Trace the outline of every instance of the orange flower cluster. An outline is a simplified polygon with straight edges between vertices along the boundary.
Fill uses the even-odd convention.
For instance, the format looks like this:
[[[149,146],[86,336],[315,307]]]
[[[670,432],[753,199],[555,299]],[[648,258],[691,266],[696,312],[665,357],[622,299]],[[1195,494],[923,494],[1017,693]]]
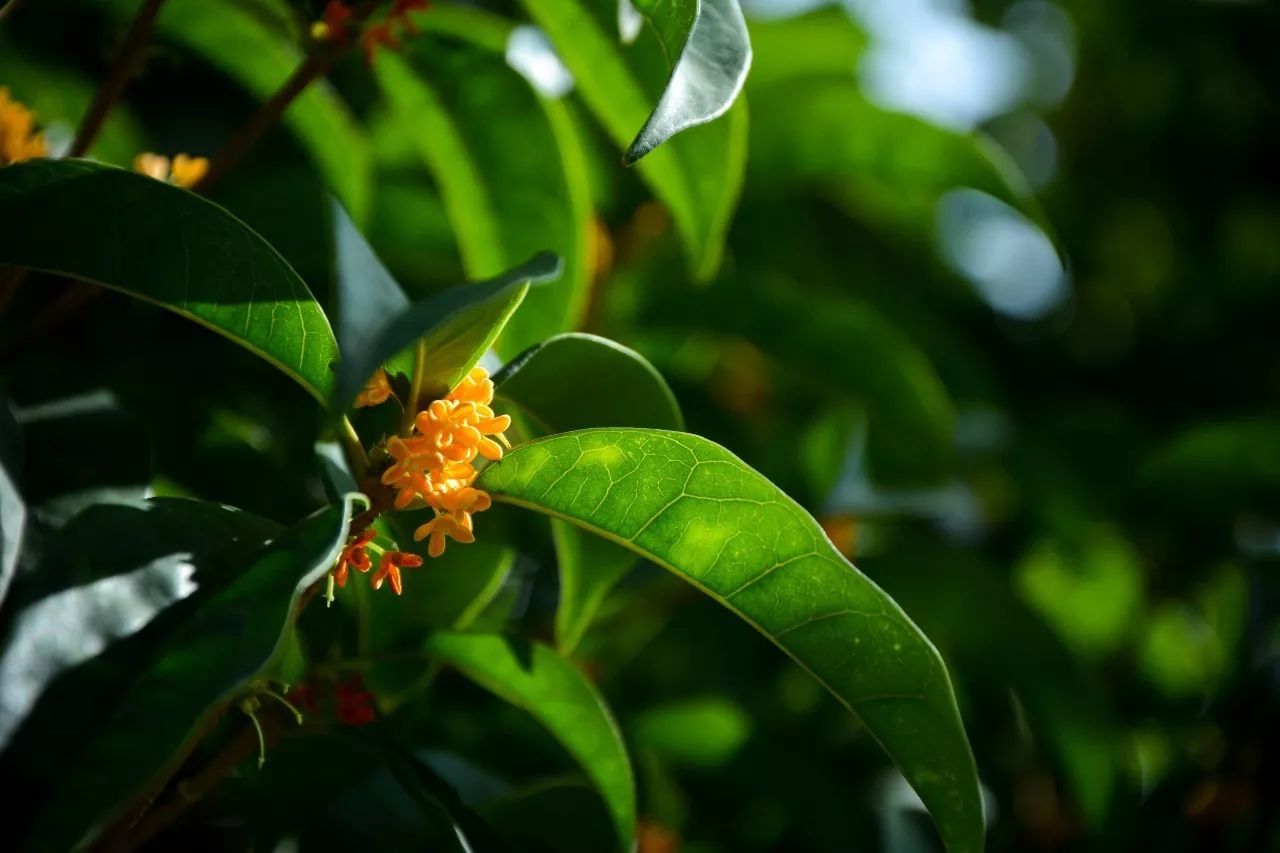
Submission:
[[[346,585],[351,567],[364,574],[372,569],[372,561],[366,550],[377,534],[373,528],[368,528],[359,534],[342,550],[336,567],[333,572],[334,583],[340,588]],[[384,551],[380,559],[378,568],[371,579],[371,587],[377,591],[388,580],[395,595],[401,595],[403,587],[400,569],[421,566],[423,562],[421,557],[414,554],[397,551]]]
[[[372,63],[378,49],[383,46],[398,50],[402,35],[417,35],[419,30],[410,17],[410,13],[429,9],[429,0],[393,0],[391,8],[386,18],[379,23],[366,27],[360,36],[361,47],[367,63]],[[321,19],[313,24],[311,32],[313,38],[323,41],[333,40],[342,41],[351,37],[351,9],[339,0],[329,0]]]
[[[168,182],[183,188],[191,188],[203,178],[209,168],[209,161],[202,157],[191,157],[185,154],[178,154],[171,160],[164,156],[148,152],[137,154],[133,163],[134,171],[161,181]]]
[[[474,541],[472,514],[486,510],[491,504],[490,495],[472,486],[477,473],[473,463],[479,455],[493,461],[501,458],[506,440],[504,433],[511,425],[510,416],[496,416],[491,408],[494,386],[484,368],[476,367],[445,399],[435,401],[415,418],[413,436],[406,438],[392,437],[386,447],[395,462],[382,474],[382,482],[398,490],[394,505],[400,509],[420,505],[432,507],[437,517],[415,530],[414,537],[417,542],[429,537],[428,552],[432,558],[443,553],[448,537],[466,544]]]
[[[0,87],[0,166],[46,155],[47,149],[43,135],[34,129],[35,119],[34,113],[21,103],[11,98],[8,88]]]

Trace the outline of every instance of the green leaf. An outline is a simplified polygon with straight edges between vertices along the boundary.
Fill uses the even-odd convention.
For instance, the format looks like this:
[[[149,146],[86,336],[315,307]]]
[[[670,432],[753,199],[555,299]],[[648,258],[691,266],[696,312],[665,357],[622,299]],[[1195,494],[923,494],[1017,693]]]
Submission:
[[[521,355],[495,376],[496,398],[514,405],[543,435],[593,427],[625,426],[682,429],[684,421],[673,393],[656,369],[638,353],[617,343],[592,335],[576,333],[555,337]],[[578,645],[608,593],[635,564],[635,555],[598,537],[587,535],[572,525],[553,519],[551,524],[560,581],[560,599],[556,614],[556,641],[560,654],[568,654]]]
[[[513,404],[545,434],[590,427],[625,426],[682,429],[683,419],[673,392],[655,368],[636,351],[608,339],[584,333],[571,333],[553,337],[517,356],[495,376],[495,396]]]
[[[576,327],[584,308],[590,273],[588,262],[591,204],[582,141],[564,102],[540,97],[504,60],[503,52],[513,24],[487,12],[449,7],[422,18],[430,31],[444,12],[452,35],[466,39],[466,45],[430,35],[417,40],[407,60],[385,52],[374,68],[398,132],[407,136],[440,190],[469,278],[492,277],[539,250],[551,250],[565,260],[561,286],[531,292],[497,346],[506,358],[551,335]],[[511,139],[519,139],[520,156],[511,156]]]
[[[615,835],[610,817],[595,790],[581,779],[547,779],[479,806],[479,811],[499,833],[513,842],[519,850],[555,851],[559,853],[599,853],[612,847]]]
[[[690,272],[697,280],[709,279],[719,267],[727,224],[740,192],[746,157],[746,110],[741,103],[728,110],[725,120],[686,132],[643,159],[637,166],[640,176],[669,209],[686,252]],[[546,33],[575,79],[577,89],[619,149],[629,148],[634,133],[647,122],[654,101],[644,84],[657,66],[667,66],[656,38],[646,33],[636,44],[623,49],[604,22],[614,20],[616,1],[591,0],[586,5],[575,0],[523,0],[531,17]]]
[[[83,160],[35,160],[0,168],[0,219],[7,224],[0,232],[0,263],[80,278],[150,301],[213,329],[270,361],[323,402],[333,385],[330,366],[337,358],[337,345],[326,317],[304,283],[272,247],[247,226],[220,207],[188,191],[127,171]]]
[[[724,114],[739,95],[751,61],[751,47],[745,22],[737,0],[636,0],[635,6],[654,26],[669,57],[676,57],[670,78],[656,107],[624,155],[624,164],[633,163],[684,129],[708,122]]]
[[[1031,732],[1055,760],[1085,821],[1092,827],[1103,826],[1118,786],[1121,766],[1115,753],[1123,736],[1120,723],[1098,679],[1016,595],[1004,566],[985,564],[971,549],[942,547],[916,537],[911,542],[902,542],[868,564],[868,571],[913,614],[932,639],[944,650],[972,696],[984,685],[987,695],[1006,696],[1012,689],[1024,709]]]
[[[337,337],[341,351],[357,351],[362,342],[374,337],[388,318],[402,313],[409,306],[409,300],[397,282],[392,278],[340,203],[332,201],[329,219],[333,250],[333,269],[338,307]]]
[[[428,558],[424,543],[415,543],[410,539],[411,524],[394,524],[399,548],[424,557],[424,568],[407,573],[402,597],[369,588],[364,578],[357,579],[355,593],[360,621],[360,654],[377,660],[382,655],[392,659],[378,662],[365,673],[365,680],[384,710],[393,709],[420,691],[428,683],[437,667],[420,658],[396,659],[397,653],[414,646],[434,629],[467,630],[502,589],[515,562],[515,550],[483,539],[465,547],[450,548],[438,558]]]
[[[717,444],[692,435],[657,430],[613,429],[574,432],[524,444],[484,470],[477,484],[498,499],[571,521],[659,563],[729,608],[789,654],[858,717],[897,764],[930,811],[947,846],[951,851],[979,851],[983,844],[983,815],[976,770],[945,666],[933,645],[891,599],[840,555],[807,513],[774,485]]]
[[[334,397],[334,410],[346,409],[365,382],[382,366],[401,353],[402,358],[393,367],[407,373],[412,369],[403,359],[406,350],[421,338],[427,352],[422,388],[431,400],[443,396],[460,381],[490,347],[525,296],[531,283],[554,278],[560,270],[559,258],[543,252],[503,275],[486,282],[454,286],[412,305],[399,314],[386,318],[382,326],[354,348],[347,351],[339,366]]]
[[[635,795],[630,763],[619,731],[601,696],[582,673],[546,647],[500,636],[441,632],[431,636],[424,647],[428,654],[455,668],[486,689],[531,713],[559,740],[593,780],[609,808],[622,850],[631,850],[635,832]]]
[[[174,42],[193,52],[233,80],[258,99],[265,101],[288,80],[305,57],[295,46],[291,34],[272,24],[246,4],[225,0],[167,0],[156,21],[157,38]],[[368,145],[354,117],[333,88],[324,82],[308,86],[290,105],[282,119],[357,222],[365,221],[372,198],[372,161]],[[106,0],[109,11],[119,19],[131,19],[138,9],[139,0]]]
[[[559,519],[552,518],[551,527],[560,584],[559,597],[555,618],[556,651],[567,656],[577,648],[609,593],[635,567],[636,559],[634,554],[599,537],[593,536]]]
[[[40,818],[28,849],[61,851],[90,845],[110,823],[169,777],[229,703],[268,669],[295,619],[299,595],[329,572],[346,538],[355,495],[340,506],[330,507],[276,539],[255,557],[231,584],[201,605],[168,640],[161,651],[108,716],[101,729],[73,766],[66,769],[61,785]]]

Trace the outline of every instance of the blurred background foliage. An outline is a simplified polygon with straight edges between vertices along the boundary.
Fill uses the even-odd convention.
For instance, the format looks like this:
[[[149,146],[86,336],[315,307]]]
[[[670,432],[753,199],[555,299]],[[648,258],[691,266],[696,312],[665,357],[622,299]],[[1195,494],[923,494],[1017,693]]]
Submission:
[[[597,95],[561,45],[559,59],[523,10],[498,2],[484,10],[442,6],[422,16],[425,32],[369,71],[356,51],[294,106],[287,119],[213,195],[277,246],[324,302],[334,299],[328,192],[337,194],[392,273],[416,298],[463,279],[492,275],[541,248],[560,252],[573,287],[534,291],[499,347],[510,358],[550,324],[607,335],[645,354],[671,382],[690,430],[725,444],[821,518],[831,537],[921,625],[951,665],[988,801],[991,850],[1277,850],[1279,792],[1280,349],[1280,199],[1274,181],[1278,14],[1265,2],[1104,3],[1099,0],[852,0],[843,8],[786,0],[746,3],[755,57],[743,100],[723,119],[675,138],[668,153],[625,171],[617,160],[633,115]],[[635,754],[645,851],[928,850],[934,843],[918,801],[838,704],[747,626],[655,567],[640,565],[610,597],[572,655],[609,700]],[[111,294],[50,330],[27,325],[59,296],[25,287],[5,315],[5,393],[17,405],[42,523],[53,529],[71,515],[84,486],[211,499],[287,524],[325,503],[316,406],[267,365],[179,319]],[[390,732],[421,759],[418,769],[531,850],[602,849],[609,819],[560,746],[525,716],[466,684],[413,666],[368,671],[385,732],[362,741],[285,739],[260,776],[239,780],[200,806],[181,842],[229,849],[301,829],[311,845],[429,843],[420,804],[377,759]],[[140,72],[92,155],[126,166],[140,150],[208,155],[295,66],[299,36],[321,8],[262,0],[172,0]],[[36,110],[52,144],[66,146],[135,6],[134,0],[40,0],[0,26],[0,84]],[[552,637],[558,589],[547,531],[495,510],[521,550],[475,555],[472,621]],[[405,603],[359,593],[383,637],[360,637],[363,650],[455,620],[459,606],[412,597]],[[656,93],[666,70],[653,34],[624,49],[632,86]],[[318,649],[356,627],[308,610],[302,626]],[[599,2],[596,24],[616,43],[615,9]],[[327,802],[314,800],[315,779],[333,780]],[[469,572],[466,553],[439,571]],[[562,814],[580,829],[556,834]]]

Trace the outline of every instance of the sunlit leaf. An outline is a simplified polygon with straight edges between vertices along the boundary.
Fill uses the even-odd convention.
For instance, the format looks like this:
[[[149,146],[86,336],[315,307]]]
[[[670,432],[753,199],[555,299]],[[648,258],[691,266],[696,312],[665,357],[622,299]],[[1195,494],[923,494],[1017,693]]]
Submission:
[[[441,632],[431,636],[424,647],[429,655],[451,666],[490,691],[529,712],[553,733],[593,780],[608,805],[622,850],[631,850],[635,821],[635,794],[629,759],[617,726],[599,694],[582,673],[546,647],[501,636]]]
[[[330,366],[337,358],[337,344],[324,313],[302,281],[276,251],[247,226],[215,204],[177,187],[117,168],[80,160],[35,160],[0,168],[0,219],[7,223],[0,231],[0,263],[67,275],[137,296],[201,323],[269,360],[323,402],[333,384]]]
[[[894,602],[836,551],[813,519],[771,483],[718,445],[696,436],[656,430],[604,429],[570,433],[524,444],[482,473],[479,483],[497,499],[550,514],[592,530],[670,569],[756,627],[828,688],[875,736],[925,802],[950,850],[975,851],[982,848],[983,820],[976,770],[945,666],[934,647]]]
[[[654,26],[668,55],[674,62],[671,76],[656,107],[624,155],[624,162],[633,163],[684,129],[713,120],[726,112],[740,92],[751,61],[751,47],[744,18],[736,0],[637,0],[635,6]]]
[[[719,267],[726,227],[739,193],[746,156],[746,111],[741,103],[728,111],[724,119],[686,132],[645,157],[636,168],[671,213],[695,279],[708,279]],[[665,66],[657,38],[644,38],[624,49],[611,32],[615,3],[595,0],[586,5],[570,0],[525,0],[524,5],[535,22],[546,32],[566,66],[573,72],[576,88],[619,149],[628,149],[637,130],[647,121],[657,97],[646,90],[655,66]]]
[[[489,348],[526,295],[531,283],[553,278],[559,274],[559,259],[544,252],[501,276],[486,282],[454,286],[412,305],[399,314],[387,317],[378,331],[346,352],[339,366],[335,394],[335,410],[345,408],[376,369],[402,353],[395,367],[406,373],[412,372],[412,359],[404,360],[405,351],[421,338],[428,354],[421,386],[430,399],[442,397],[459,382]]]

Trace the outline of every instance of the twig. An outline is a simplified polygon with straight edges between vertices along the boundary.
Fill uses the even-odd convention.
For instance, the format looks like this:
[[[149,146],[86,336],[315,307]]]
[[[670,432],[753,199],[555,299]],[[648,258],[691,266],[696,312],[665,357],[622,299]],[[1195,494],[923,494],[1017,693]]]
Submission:
[[[118,100],[129,77],[135,67],[154,28],[155,21],[164,0],[147,0],[130,25],[123,45],[108,75],[95,94],[92,102],[80,125],[69,153],[73,157],[82,156],[89,150],[101,129],[111,109]]]
[[[407,435],[411,432],[421,403],[422,388],[425,370],[426,351],[424,342],[420,338],[415,345],[415,353],[413,373],[411,381],[409,395],[402,414],[401,432]]]
[[[104,839],[101,849],[107,853],[127,853],[141,846],[177,819],[184,811],[209,793],[259,750],[258,732],[254,726],[245,726],[201,771],[177,784],[168,796],[133,825],[117,834],[114,838]],[[274,743],[281,729],[275,715],[266,717],[266,742]]]
[[[359,436],[349,418],[344,415],[341,420],[340,435],[346,453],[347,459],[357,483],[362,483],[368,474],[370,462]]]
[[[335,38],[325,42],[302,62],[285,83],[260,107],[258,111],[227,140],[212,157],[206,175],[191,189],[204,195],[235,166],[278,121],[291,104],[312,82],[326,74],[337,60],[348,51],[354,42],[354,37]],[[349,33],[355,33],[382,0],[366,0],[353,9],[347,27]]]
[[[2,23],[15,12],[17,8],[23,4],[24,0],[7,0],[9,1],[0,7],[0,23]]]

